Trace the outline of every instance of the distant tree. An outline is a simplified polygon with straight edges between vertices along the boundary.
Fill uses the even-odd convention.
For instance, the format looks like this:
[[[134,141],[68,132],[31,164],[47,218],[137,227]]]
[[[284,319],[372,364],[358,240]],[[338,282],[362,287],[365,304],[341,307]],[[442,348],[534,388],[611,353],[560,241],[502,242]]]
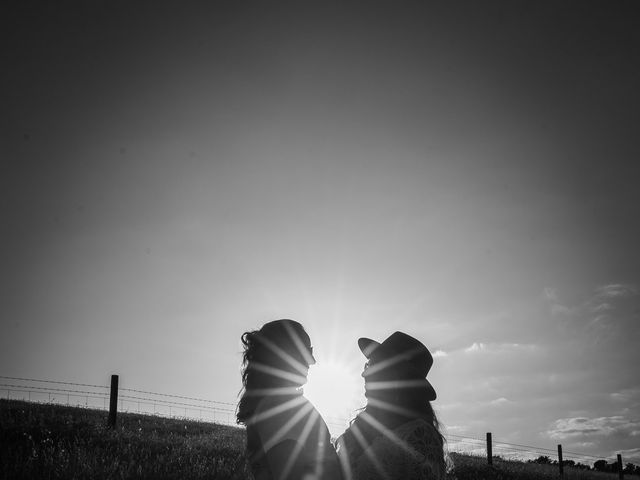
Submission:
[[[564,466],[573,467],[575,466],[575,461],[571,460],[563,460],[563,464]]]
[[[592,468],[588,465],[586,465],[581,463],[577,463],[574,467],[583,470],[589,470]]]
[[[531,461],[532,463],[543,464],[550,464],[552,463],[551,460],[548,456],[540,456],[536,459]]]
[[[635,475],[640,475],[640,466],[637,466],[632,463],[627,463],[624,468],[623,471],[624,474]]]
[[[608,465],[606,460],[599,460],[595,462],[593,467],[594,469],[595,470],[604,472],[608,471]]]

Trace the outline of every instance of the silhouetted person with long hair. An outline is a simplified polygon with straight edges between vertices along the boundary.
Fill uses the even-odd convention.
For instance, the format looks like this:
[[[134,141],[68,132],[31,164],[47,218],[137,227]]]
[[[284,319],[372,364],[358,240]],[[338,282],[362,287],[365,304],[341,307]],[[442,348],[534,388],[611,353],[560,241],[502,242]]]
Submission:
[[[341,473],[336,453],[331,443],[328,428],[316,409],[303,395],[302,386],[306,383],[309,366],[315,363],[310,340],[302,325],[295,321],[283,319],[267,323],[260,330],[246,332],[240,337],[244,347],[242,377],[243,389],[237,410],[237,422],[246,425],[247,435],[247,455],[255,480],[322,480],[326,479],[341,480]]]
[[[446,464],[444,450],[444,439],[440,432],[439,424],[431,404],[436,397],[436,392],[426,377],[433,363],[429,350],[415,338],[401,332],[396,332],[381,343],[367,338],[359,338],[358,345],[368,360],[362,373],[365,383],[366,406],[358,415],[337,442],[338,454],[342,466],[345,480],[401,480],[444,479],[446,475]]]

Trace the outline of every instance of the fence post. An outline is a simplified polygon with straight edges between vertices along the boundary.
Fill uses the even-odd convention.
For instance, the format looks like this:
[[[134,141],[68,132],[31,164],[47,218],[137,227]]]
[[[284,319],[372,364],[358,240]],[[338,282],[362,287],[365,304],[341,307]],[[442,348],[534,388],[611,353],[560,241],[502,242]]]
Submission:
[[[622,480],[624,477],[623,469],[622,458],[621,454],[617,454],[617,459],[618,469],[619,479]]]
[[[110,403],[108,422],[109,427],[115,428],[116,424],[118,387],[119,375],[112,375],[111,378]]]
[[[563,464],[562,449],[562,445],[560,444],[559,443],[557,447],[558,451],[558,455],[559,471],[560,477],[563,478]]]
[[[487,456],[487,460],[489,465],[492,465],[492,436],[491,432],[487,432],[486,435]]]

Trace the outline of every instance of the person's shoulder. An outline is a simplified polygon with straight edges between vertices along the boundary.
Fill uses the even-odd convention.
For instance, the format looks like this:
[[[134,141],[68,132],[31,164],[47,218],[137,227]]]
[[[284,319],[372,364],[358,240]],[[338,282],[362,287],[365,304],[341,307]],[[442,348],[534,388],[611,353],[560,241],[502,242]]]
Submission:
[[[396,427],[395,432],[398,435],[402,437],[407,436],[412,436],[417,434],[421,436],[426,435],[430,436],[437,433],[437,432],[433,424],[423,418],[417,418],[409,421]]]
[[[313,409],[313,407],[302,395],[285,398],[278,396],[271,396],[261,399],[257,405],[252,420],[252,426],[262,431],[266,431],[279,430],[284,427],[292,431],[298,429],[298,423],[306,419]]]
[[[443,442],[442,437],[435,426],[427,420],[422,418],[417,418],[403,424],[398,427],[394,430],[395,435],[405,442],[413,446],[416,450],[421,451],[430,450],[435,448],[441,451]]]
[[[400,425],[398,428],[417,428],[429,426],[433,426],[432,425],[427,419],[421,417],[417,417],[417,418],[412,419]]]

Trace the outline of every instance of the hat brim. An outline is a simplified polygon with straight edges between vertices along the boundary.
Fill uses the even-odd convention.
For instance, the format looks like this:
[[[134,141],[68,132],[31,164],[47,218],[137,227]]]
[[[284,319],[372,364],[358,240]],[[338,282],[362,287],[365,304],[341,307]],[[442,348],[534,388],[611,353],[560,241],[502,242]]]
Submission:
[[[380,343],[374,340],[367,338],[363,337],[358,339],[358,345],[360,349],[366,358],[369,359],[374,350],[380,347]]]
[[[378,342],[369,338],[363,337],[358,339],[358,345],[364,356],[369,359],[374,351],[380,348],[387,351],[388,356],[392,356],[396,353],[386,349],[385,350],[385,346]],[[428,400],[432,401],[436,399],[437,395],[434,388],[429,381],[425,378],[424,380],[426,388],[428,392]]]

